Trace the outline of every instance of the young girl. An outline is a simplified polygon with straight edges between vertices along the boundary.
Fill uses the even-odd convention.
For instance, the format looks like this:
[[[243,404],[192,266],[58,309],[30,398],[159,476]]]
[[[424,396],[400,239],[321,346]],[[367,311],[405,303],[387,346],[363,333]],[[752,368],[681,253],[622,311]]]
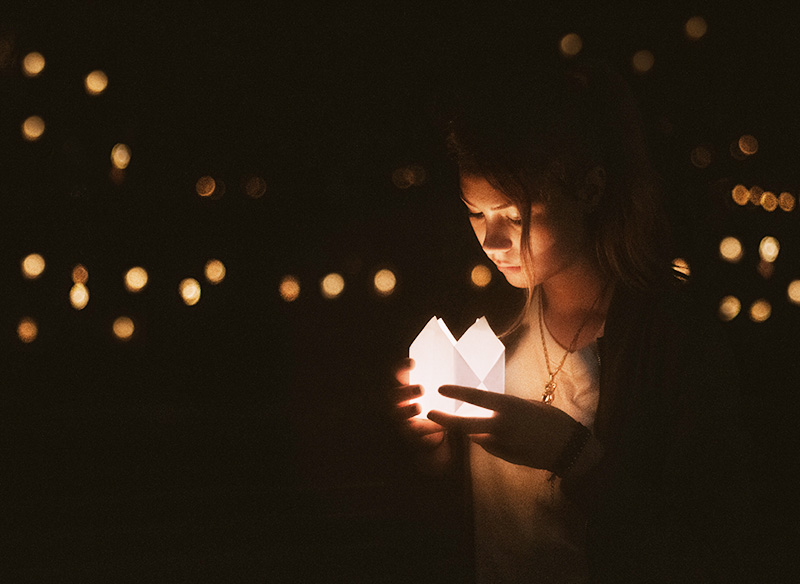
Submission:
[[[434,388],[404,385],[395,391],[398,412],[430,465],[443,470],[452,463],[461,436],[469,436],[467,458],[473,510],[475,569],[477,582],[694,582],[731,581],[742,575],[740,554],[745,529],[739,512],[746,504],[747,445],[737,423],[737,378],[716,324],[687,301],[666,257],[665,230],[657,199],[658,182],[647,158],[641,125],[624,83],[604,66],[583,64],[493,77],[477,76],[480,83],[463,92],[448,124],[448,145],[458,167],[462,200],[482,249],[511,285],[526,290],[527,303],[504,339],[507,348],[505,395],[450,385],[437,388],[441,394],[494,410],[491,418],[463,418],[435,411],[420,420],[414,398]],[[397,374],[407,384],[408,365]]]

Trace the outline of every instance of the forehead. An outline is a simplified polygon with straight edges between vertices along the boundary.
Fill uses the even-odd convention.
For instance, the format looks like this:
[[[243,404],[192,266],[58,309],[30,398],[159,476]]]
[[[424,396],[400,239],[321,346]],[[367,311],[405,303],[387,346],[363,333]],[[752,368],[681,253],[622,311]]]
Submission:
[[[476,176],[462,175],[460,179],[460,183],[462,194],[462,198],[469,204],[475,207],[488,208],[501,208],[515,205],[514,202],[502,192],[490,184],[486,179]]]

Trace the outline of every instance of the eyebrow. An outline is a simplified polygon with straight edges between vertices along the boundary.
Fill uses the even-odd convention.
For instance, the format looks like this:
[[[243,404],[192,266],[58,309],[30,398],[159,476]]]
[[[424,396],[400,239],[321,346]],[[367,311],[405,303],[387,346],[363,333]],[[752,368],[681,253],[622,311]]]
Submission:
[[[491,208],[490,210],[494,211],[501,210],[511,207],[515,206],[515,204],[511,202],[506,203],[498,205]],[[463,202],[470,206],[475,207],[475,206],[462,196],[463,197],[460,197]]]

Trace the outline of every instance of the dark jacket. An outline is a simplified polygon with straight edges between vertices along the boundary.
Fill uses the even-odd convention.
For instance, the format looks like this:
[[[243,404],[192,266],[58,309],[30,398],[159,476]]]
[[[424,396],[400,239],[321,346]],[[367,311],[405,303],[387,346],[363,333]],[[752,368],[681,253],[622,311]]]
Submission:
[[[598,341],[601,363],[600,394],[594,430],[606,453],[600,465],[586,477],[561,483],[564,492],[587,511],[587,549],[594,582],[725,582],[750,581],[754,569],[749,553],[749,478],[751,447],[740,422],[739,377],[718,322],[698,309],[676,285],[646,292],[617,288],[607,317],[604,336]]]

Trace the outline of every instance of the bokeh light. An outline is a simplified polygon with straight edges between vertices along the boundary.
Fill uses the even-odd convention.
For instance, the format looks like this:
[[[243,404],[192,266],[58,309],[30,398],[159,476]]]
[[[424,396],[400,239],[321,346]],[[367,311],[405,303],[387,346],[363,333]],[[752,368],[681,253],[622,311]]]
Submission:
[[[108,83],[108,77],[102,70],[94,70],[87,75],[84,80],[84,84],[87,94],[92,95],[100,95],[106,90]]]
[[[760,200],[760,204],[766,211],[771,212],[775,211],[778,206],[778,200],[777,196],[773,193],[769,191],[765,191],[762,195]]]
[[[787,290],[787,297],[789,301],[796,305],[800,305],[800,279],[795,279],[788,285]]]
[[[382,296],[389,296],[394,292],[397,282],[395,274],[390,269],[382,269],[377,271],[373,279],[374,288],[377,293]]]
[[[300,284],[297,278],[288,274],[281,281],[279,288],[279,292],[283,300],[287,302],[291,302],[297,299],[300,293]]]
[[[632,58],[632,64],[634,72],[641,74],[646,73],[652,69],[655,61],[654,55],[649,50],[640,50],[635,53]]]
[[[37,253],[32,253],[22,259],[21,266],[23,276],[27,279],[36,279],[42,274],[46,267],[46,263],[43,257]]]
[[[708,27],[706,20],[700,16],[695,16],[690,18],[689,18],[685,24],[684,29],[687,37],[691,40],[698,40],[706,34]]]
[[[35,320],[29,317],[23,317],[20,321],[17,327],[17,333],[19,340],[26,344],[32,342],[38,337],[38,326]]]
[[[42,136],[45,130],[45,123],[43,119],[36,114],[25,119],[22,125],[22,134],[24,139],[28,141],[36,141]]]
[[[31,52],[24,57],[22,63],[22,71],[25,76],[31,78],[38,76],[44,70],[46,62],[44,56],[38,52]]]
[[[564,57],[574,57],[582,50],[582,39],[577,33],[569,33],[562,37],[559,43],[559,50]]]
[[[708,167],[711,163],[712,159],[712,155],[710,150],[704,146],[697,146],[692,151],[690,155],[690,160],[695,167],[703,169]]]
[[[130,148],[126,145],[118,142],[112,149],[111,156],[111,160],[114,167],[121,170],[125,169],[129,165],[131,158]]]
[[[683,258],[678,257],[673,260],[672,263],[675,270],[680,273],[687,277],[691,276],[691,269],[689,263]]]
[[[148,282],[149,278],[147,271],[143,268],[139,266],[130,268],[125,274],[124,281],[126,289],[130,292],[134,293],[139,292],[145,288]]]
[[[757,206],[760,205],[761,197],[764,192],[763,188],[757,185],[753,185],[749,190],[750,196],[750,202]]]
[[[328,299],[332,299],[341,295],[345,286],[344,278],[339,273],[330,273],[321,280],[320,285],[322,296]]]
[[[720,257],[726,261],[732,263],[736,263],[740,261],[743,255],[743,249],[740,240],[735,237],[730,236],[722,239],[719,248]]]
[[[86,307],[89,301],[89,292],[87,287],[82,283],[75,283],[71,289],[69,294],[71,306],[77,310],[81,310]]]
[[[750,307],[749,315],[751,320],[758,323],[763,322],[770,318],[772,311],[771,303],[764,299],[758,299]]]
[[[719,305],[718,314],[721,320],[727,322],[732,320],[741,312],[741,303],[739,299],[731,295],[729,295],[722,298]]]
[[[792,193],[788,192],[782,192],[778,199],[778,203],[781,209],[786,212],[790,212],[793,211],[796,205],[796,198]]]
[[[749,202],[750,198],[750,192],[743,184],[738,184],[732,188],[732,197],[735,203],[741,206],[745,205]]]
[[[752,135],[747,134],[741,136],[738,141],[738,147],[740,151],[744,154],[748,156],[754,155],[758,150],[759,145],[757,139]]]
[[[392,182],[397,188],[406,189],[412,186],[419,186],[423,184],[427,178],[427,174],[424,168],[419,165],[410,165],[395,169],[392,175]]]
[[[472,269],[470,273],[470,280],[473,286],[480,288],[488,286],[492,279],[492,274],[490,269],[486,265],[480,264],[476,264]]]
[[[216,181],[212,177],[208,176],[203,176],[197,180],[196,185],[196,191],[199,196],[204,197],[208,197],[213,195],[216,189]]]
[[[765,259],[760,259],[757,268],[758,273],[765,279],[769,279],[773,276],[775,269],[774,263],[763,260]]]
[[[87,284],[89,276],[87,268],[81,264],[76,264],[73,269],[71,275],[73,283],[78,284]]]
[[[204,273],[206,280],[212,284],[217,284],[223,281],[226,275],[226,266],[219,260],[215,259],[211,259],[205,264]]]
[[[267,185],[265,180],[258,176],[250,176],[244,183],[244,191],[247,196],[254,199],[262,197],[266,192]]]
[[[191,306],[195,305],[199,302],[201,295],[201,288],[199,282],[192,278],[186,278],[181,281],[179,285],[179,292],[182,299],[187,306]]]
[[[114,320],[112,327],[113,333],[118,340],[129,340],[132,336],[135,330],[134,322],[129,317],[121,316]]]
[[[780,249],[780,245],[777,239],[771,236],[767,236],[762,239],[759,246],[759,254],[762,259],[767,262],[773,262],[777,259]]]

